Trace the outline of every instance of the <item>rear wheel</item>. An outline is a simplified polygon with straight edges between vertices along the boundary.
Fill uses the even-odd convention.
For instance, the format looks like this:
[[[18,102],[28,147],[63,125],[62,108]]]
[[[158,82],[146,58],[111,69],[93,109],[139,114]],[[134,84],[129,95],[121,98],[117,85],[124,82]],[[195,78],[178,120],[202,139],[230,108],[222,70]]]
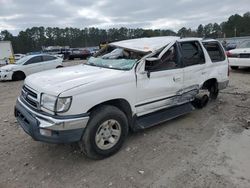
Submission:
[[[110,156],[114,154],[119,151],[123,144],[125,140],[128,133],[128,121],[126,115],[120,110],[116,107],[112,106],[102,106],[95,110],[91,113],[89,122],[87,126],[81,141],[79,144],[82,150],[89,158],[96,159],[102,159]]]
[[[62,67],[64,66],[60,65],[55,68],[64,68]]]
[[[231,66],[231,69],[235,70],[239,69],[239,66]]]
[[[14,72],[12,76],[12,80],[15,81],[24,80],[26,76],[25,75],[23,72],[19,71],[20,72]]]
[[[214,99],[213,100],[217,99],[219,93],[218,84],[217,82],[216,82],[212,84],[209,89],[209,95],[210,99]]]

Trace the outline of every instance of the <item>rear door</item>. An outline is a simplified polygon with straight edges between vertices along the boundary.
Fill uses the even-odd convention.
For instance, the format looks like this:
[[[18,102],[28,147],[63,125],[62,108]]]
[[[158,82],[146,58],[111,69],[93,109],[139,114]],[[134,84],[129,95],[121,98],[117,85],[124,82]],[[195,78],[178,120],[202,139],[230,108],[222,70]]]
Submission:
[[[26,76],[37,72],[43,71],[42,62],[42,56],[38,55],[40,56],[37,56],[33,57],[26,62],[25,62],[23,66],[24,66],[23,68]]]
[[[44,55],[42,56],[43,60],[43,70],[47,70],[54,69],[58,66],[60,65],[60,59],[57,58],[57,57],[46,55]]]
[[[201,43],[198,41],[186,41],[184,42],[180,42],[180,46],[182,54],[182,60],[184,68],[183,71],[184,71],[184,75],[183,80],[184,80],[183,85],[183,97],[192,100],[193,97],[198,93],[199,89],[204,82],[207,73],[205,56],[204,53]]]

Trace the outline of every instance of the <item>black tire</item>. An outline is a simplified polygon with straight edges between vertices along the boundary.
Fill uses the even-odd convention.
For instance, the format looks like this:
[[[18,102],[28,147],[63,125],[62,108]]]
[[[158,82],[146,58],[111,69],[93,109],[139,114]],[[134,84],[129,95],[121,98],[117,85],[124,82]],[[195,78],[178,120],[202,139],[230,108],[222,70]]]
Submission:
[[[19,71],[20,72],[14,72],[12,76],[12,80],[15,81],[24,80],[26,76],[25,75],[24,73]]]
[[[209,98],[207,95],[202,95],[204,96],[197,96],[193,102],[192,100],[192,105],[197,109],[202,109],[203,108],[208,104]]]
[[[128,132],[128,121],[126,115],[120,110],[116,107],[112,106],[104,105],[93,111],[90,116],[90,119],[80,142],[79,143],[80,148],[84,152],[86,156],[92,159],[98,160],[106,158],[118,152],[122,146],[127,136]],[[119,123],[120,129],[120,135],[115,144],[115,145],[110,148],[106,149],[101,149],[96,142],[96,136],[98,133],[103,124],[103,123],[114,120]]]
[[[218,85],[218,83],[216,82],[212,84],[209,89],[209,98],[213,100],[216,100],[218,96],[219,92]]]
[[[231,69],[234,70],[235,70],[239,69],[239,66],[231,66]]]
[[[60,65],[55,68],[59,69],[57,68],[64,68],[62,67],[64,66]]]

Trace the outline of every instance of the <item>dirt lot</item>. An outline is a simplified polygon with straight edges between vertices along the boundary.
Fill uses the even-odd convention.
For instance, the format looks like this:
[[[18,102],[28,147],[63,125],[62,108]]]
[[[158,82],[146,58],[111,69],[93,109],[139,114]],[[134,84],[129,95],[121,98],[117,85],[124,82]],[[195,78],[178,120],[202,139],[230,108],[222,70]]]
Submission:
[[[113,157],[100,161],[91,161],[69,145],[51,145],[34,141],[19,127],[13,115],[15,101],[20,92],[23,82],[0,82],[0,181],[0,187],[119,187],[231,187],[250,187],[250,152],[249,148],[250,138],[250,130],[247,130],[247,119],[250,119],[250,69],[246,70],[232,71],[230,81],[230,88],[220,93],[219,99],[215,102],[210,102],[207,107],[201,110],[197,110],[189,114],[145,131],[130,135],[121,151]]]

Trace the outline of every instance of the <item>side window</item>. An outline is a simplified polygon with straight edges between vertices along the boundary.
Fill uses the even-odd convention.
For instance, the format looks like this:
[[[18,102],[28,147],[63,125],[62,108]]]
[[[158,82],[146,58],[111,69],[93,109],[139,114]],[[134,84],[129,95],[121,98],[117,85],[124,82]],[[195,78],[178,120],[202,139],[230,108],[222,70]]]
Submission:
[[[218,42],[203,42],[203,44],[207,51],[210,57],[211,61],[215,63],[216,62],[220,62],[225,60],[226,59],[225,54],[222,48],[219,44]]]
[[[43,56],[43,61],[51,61],[56,59],[56,57],[50,56]]]
[[[163,54],[161,58],[156,61],[148,62],[146,62],[146,70],[155,71],[161,71],[165,70],[174,69],[179,67],[177,57],[177,49],[176,45],[173,45],[168,51]]]
[[[28,60],[24,65],[26,65],[38,63],[42,62],[42,56],[38,56],[34,57]]]
[[[189,42],[185,42],[181,43],[181,46],[183,58],[183,62],[184,66],[189,66],[201,64],[205,63],[205,57],[203,51],[199,42],[197,41],[193,41]]]

